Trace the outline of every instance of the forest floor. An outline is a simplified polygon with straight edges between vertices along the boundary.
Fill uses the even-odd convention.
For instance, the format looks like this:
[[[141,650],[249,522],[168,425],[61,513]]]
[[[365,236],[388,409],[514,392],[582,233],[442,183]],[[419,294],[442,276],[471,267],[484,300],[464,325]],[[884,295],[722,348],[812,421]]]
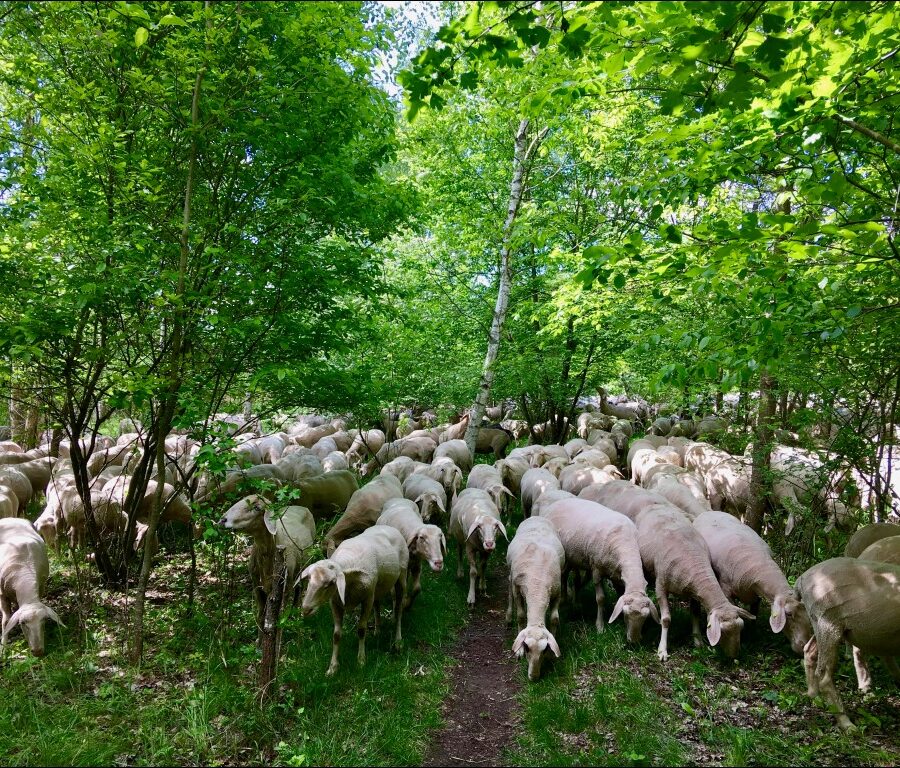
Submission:
[[[442,709],[444,724],[432,735],[432,742],[423,764],[427,766],[468,765],[503,765],[506,750],[513,744],[515,732],[520,726],[520,716],[516,702],[521,689],[519,667],[511,652],[505,620],[507,597],[507,568],[498,557],[493,557],[493,567],[488,567],[488,598],[479,593],[472,615],[449,652],[453,661],[449,673],[452,690]],[[468,573],[463,583],[468,584]]]

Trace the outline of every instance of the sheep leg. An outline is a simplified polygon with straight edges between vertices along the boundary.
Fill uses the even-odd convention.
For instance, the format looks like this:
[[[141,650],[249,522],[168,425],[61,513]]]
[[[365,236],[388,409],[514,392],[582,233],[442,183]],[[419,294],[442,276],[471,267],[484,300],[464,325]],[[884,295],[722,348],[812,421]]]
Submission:
[[[818,678],[815,671],[818,658],[818,647],[815,637],[811,637],[804,647],[804,657],[803,662],[807,683],[807,693],[810,698],[815,698],[819,691]]]
[[[701,628],[702,613],[700,604],[696,600],[692,599],[689,601],[692,618],[692,631],[693,643],[696,648],[701,648],[705,645]]]
[[[506,625],[511,625],[515,617],[514,594],[514,586],[512,573],[510,573],[508,581],[509,588],[508,589],[508,602],[506,614]]]
[[[381,606],[380,601],[374,599],[371,612],[373,624],[373,628],[372,632],[373,636],[378,636],[380,629],[380,622]],[[366,623],[368,627],[368,619]]]
[[[527,619],[527,613],[525,597],[521,587],[516,587],[516,596],[518,619],[518,629],[520,632],[526,627]]]
[[[598,633],[602,633],[605,629],[603,612],[605,597],[602,575],[600,569],[595,568],[592,572],[595,588],[595,596],[597,607],[597,613],[595,625]]]
[[[11,601],[0,593],[0,636],[4,645],[6,644],[6,629],[7,623],[12,614],[12,610]]]
[[[360,611],[360,617],[357,629],[357,633],[359,642],[358,653],[358,666],[364,666],[366,662],[366,655],[365,646],[368,622],[369,616],[372,612],[374,603],[374,593],[370,593],[362,604]],[[377,609],[376,611],[376,622],[377,620]]]
[[[471,547],[467,547],[466,553],[469,564],[469,589],[467,599],[467,604],[470,608],[474,607],[476,594],[476,586],[478,573],[477,560],[477,554],[473,551]]]
[[[838,643],[835,638],[830,637],[831,633],[826,633],[825,637],[818,639],[819,647],[818,659],[816,669],[820,691],[827,704],[835,711],[838,726],[843,730],[851,730],[856,728],[845,713],[842,702],[834,684],[833,676],[837,660]]]
[[[462,542],[458,542],[458,558],[456,578],[458,579],[462,579],[464,575],[463,566],[463,553],[464,551]]]
[[[490,553],[481,551],[479,559],[479,578],[483,596],[487,596],[486,566]]]
[[[405,608],[410,608],[412,604],[421,591],[421,559],[416,555],[410,558],[409,573],[409,580],[412,585],[405,597]]]
[[[332,676],[336,673],[339,664],[338,659],[339,644],[342,636],[342,627],[344,612],[344,606],[333,599],[331,605],[334,623],[333,632],[333,640],[332,655],[329,667],[326,672],[326,676]]]
[[[659,605],[659,609],[661,628],[661,636],[657,654],[660,661],[666,661],[668,657],[667,644],[668,631],[671,623],[671,615],[667,592],[664,583],[658,578],[655,589]]]
[[[401,573],[400,577],[395,584],[394,591],[394,601],[393,614],[395,622],[394,648],[398,649],[402,648],[402,617],[406,596],[407,573]]]
[[[852,646],[853,661],[856,672],[859,692],[868,693],[871,689],[872,683],[871,676],[865,656],[861,650],[857,646]]]
[[[559,629],[559,615],[560,597],[558,593],[551,599],[549,625],[550,630],[555,636]]]

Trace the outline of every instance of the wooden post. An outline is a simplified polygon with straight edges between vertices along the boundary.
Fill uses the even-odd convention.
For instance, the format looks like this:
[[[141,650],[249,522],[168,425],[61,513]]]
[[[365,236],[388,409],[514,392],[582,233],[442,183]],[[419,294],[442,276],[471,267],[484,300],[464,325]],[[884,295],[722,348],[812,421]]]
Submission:
[[[259,699],[261,707],[270,700],[277,673],[277,664],[280,653],[281,630],[279,624],[286,588],[286,567],[284,554],[285,546],[277,546],[275,552],[272,589],[265,604],[264,617],[260,631],[260,644],[262,652],[259,675]]]

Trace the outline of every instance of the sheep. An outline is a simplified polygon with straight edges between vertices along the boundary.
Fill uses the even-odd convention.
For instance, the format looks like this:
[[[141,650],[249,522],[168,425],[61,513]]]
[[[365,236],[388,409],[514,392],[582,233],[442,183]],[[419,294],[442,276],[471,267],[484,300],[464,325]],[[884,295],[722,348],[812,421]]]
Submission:
[[[441,529],[435,525],[424,522],[415,504],[408,499],[391,499],[385,503],[384,508],[375,525],[387,525],[398,529],[406,541],[409,549],[409,582],[406,589],[406,608],[410,607],[421,590],[421,569],[423,561],[428,563],[432,571],[439,572],[443,569],[443,564],[447,549],[446,539]]]
[[[889,563],[896,565],[900,565],[900,535],[881,539],[867,547],[858,557],[862,560],[870,560]]]
[[[507,457],[507,458],[499,460],[494,463],[495,468],[499,471],[502,481],[505,486],[514,496],[518,497],[521,492],[521,482],[524,475],[530,467],[529,462],[523,458]]]
[[[358,665],[363,666],[366,660],[365,643],[369,617],[374,613],[377,632],[379,601],[393,593],[393,614],[395,623],[394,646],[398,649],[402,643],[401,623],[409,562],[409,548],[402,534],[393,526],[375,525],[356,536],[343,541],[330,557],[313,563],[301,573],[300,580],[308,579],[309,583],[303,599],[302,610],[304,617],[308,617],[326,602],[330,602],[334,621],[331,660],[325,676],[333,676],[339,668],[338,653],[345,611],[360,605],[360,614],[357,630],[359,640]]]
[[[645,488],[665,498],[668,502],[677,507],[691,520],[711,509],[710,501],[702,494],[702,480],[693,472],[684,472],[683,474],[675,475],[657,474],[646,484]],[[696,496],[700,493],[700,499]]]
[[[603,577],[613,578],[624,583],[624,589],[610,616],[610,623],[624,612],[628,642],[639,642],[643,625],[649,615],[660,624],[660,616],[646,592],[647,581],[644,575],[636,525],[625,516],[603,505],[581,499],[574,498],[558,501],[541,514],[553,524],[565,551],[567,569],[576,568],[588,570],[594,580],[597,611],[595,625],[598,632],[604,632],[603,604],[604,596]]]
[[[338,452],[337,444],[331,436],[325,436],[316,442],[311,448],[314,454],[323,461],[323,465],[326,457],[333,452]]]
[[[613,464],[611,457],[606,451],[596,448],[592,448],[579,453],[574,460],[574,464],[586,464],[597,468],[602,469]]]
[[[272,503],[258,495],[250,495],[231,506],[217,523],[228,530],[246,533],[253,538],[253,547],[248,561],[256,602],[258,624],[262,626],[267,598],[273,588],[275,549],[279,546],[285,547],[284,560],[286,567],[286,586],[294,588],[292,605],[296,606],[299,593],[295,586],[296,576],[301,564],[304,551],[312,545],[315,535],[315,521],[310,511],[304,506],[289,506],[280,514],[275,513]]]
[[[727,657],[735,658],[739,652],[743,619],[755,619],[751,613],[730,603],[719,584],[712,567],[708,549],[704,539],[680,511],[667,504],[649,506],[637,515],[638,541],[645,571],[655,578],[655,591],[659,601],[662,630],[657,654],[662,662],[668,658],[667,640],[671,617],[668,598],[669,594],[690,595],[693,618],[694,645],[701,645],[698,602],[707,613],[707,638],[711,646],[720,644]]]
[[[372,429],[364,432],[360,432],[354,439],[346,454],[347,461],[351,467],[358,468],[367,457],[376,455],[385,442],[385,435],[383,431],[379,429]]]
[[[816,565],[801,574],[795,586],[811,621],[814,634],[804,648],[804,661],[809,695],[812,699],[821,692],[830,708],[835,711],[838,727],[852,731],[855,727],[845,712],[833,678],[842,640],[853,645],[859,685],[865,691],[871,684],[864,662],[865,653],[881,656],[894,680],[900,683],[900,666],[896,663],[900,651],[900,565],[843,557],[829,559]]]
[[[586,487],[579,493],[579,498],[597,503],[619,512],[634,521],[639,513],[650,506],[657,504],[667,504],[666,499],[659,494],[640,488],[625,480],[621,480]]]
[[[549,490],[555,490],[560,488],[559,480],[543,467],[529,469],[523,476],[521,484],[521,506],[524,518],[531,516],[533,503],[544,493]]]
[[[470,472],[474,465],[474,456],[463,439],[453,439],[440,443],[434,452],[433,462],[442,457],[449,457],[460,469],[464,474]]]
[[[44,656],[44,619],[49,619],[66,628],[55,611],[43,602],[49,571],[49,564],[46,545],[27,520],[14,518],[0,519],[0,614],[2,621],[0,628],[0,642],[6,646],[10,633],[17,625],[21,625],[31,652],[36,657]]]
[[[404,497],[414,502],[418,507],[422,520],[427,523],[447,515],[446,494],[442,485],[436,480],[421,472],[414,472],[401,484]]]
[[[540,446],[539,449],[532,454],[531,463],[531,467],[540,467],[554,459],[559,459],[563,461],[567,464],[569,460],[568,454],[563,446],[555,444]]]
[[[487,492],[501,514],[508,513],[508,498],[513,496],[512,492],[503,484],[501,474],[494,466],[487,464],[479,464],[472,469],[467,480],[467,488],[479,488]]]
[[[467,430],[470,418],[467,412],[457,423],[446,428],[441,435],[439,439],[439,443],[444,443],[451,440],[459,439],[463,439]]]
[[[882,522],[880,523],[873,523],[865,526],[856,531],[850,538],[845,548],[844,557],[857,557],[867,548],[878,540],[892,536],[900,535],[900,525]]]
[[[19,510],[19,502],[18,498],[12,489],[6,485],[0,485],[0,518],[16,517]]]
[[[571,499],[578,498],[572,493],[558,489],[550,489],[543,493],[533,504],[531,510],[531,516],[543,516],[549,508],[558,501],[565,499]]]
[[[297,432],[290,434],[296,444],[307,448],[311,448],[322,438],[333,434],[339,430],[331,423],[313,427],[303,427]]]
[[[629,465],[631,472],[631,479],[634,484],[641,485],[645,474],[652,466],[660,464],[668,464],[663,457],[658,454],[655,449],[641,449],[635,453]]]
[[[349,465],[344,454],[339,451],[332,451],[323,459],[322,464],[324,471],[349,470]]]
[[[444,487],[446,500],[452,500],[458,494],[463,476],[461,469],[448,457],[438,457],[433,460],[431,465],[424,467],[417,468],[415,473],[420,473],[438,482]]]
[[[501,428],[483,427],[477,431],[475,449],[475,453],[480,454],[493,453],[496,459],[502,459],[510,443],[514,441],[511,433]]]
[[[478,488],[467,488],[461,492],[455,501],[452,508],[448,533],[457,542],[458,550],[458,561],[457,578],[463,578],[463,549],[469,562],[470,582],[467,603],[470,608],[475,604],[477,581],[481,584],[483,594],[487,594],[485,568],[488,557],[495,548],[495,538],[497,529],[508,540],[505,528],[500,519],[500,515],[489,494]]]
[[[376,523],[386,501],[390,499],[403,498],[402,486],[399,480],[391,474],[379,476],[353,493],[343,514],[325,535],[326,552],[329,557],[342,541],[356,535]]]
[[[563,447],[570,460],[580,453],[581,451],[591,447],[585,439],[575,438],[565,443]]]
[[[672,437],[670,436],[667,441],[667,445],[675,450],[679,455],[682,461],[682,467],[683,463],[686,449],[695,442],[685,437]]]
[[[26,512],[27,506],[34,493],[33,487],[27,476],[16,467],[10,466],[0,467],[0,486],[4,486],[10,489],[14,494],[19,504],[17,512],[18,516],[24,516]]]
[[[565,563],[565,552],[552,524],[544,518],[532,517],[522,523],[508,547],[507,560],[509,571],[509,595],[506,619],[508,626],[516,619],[519,631],[512,648],[517,657],[527,656],[529,681],[539,679],[544,654],[548,650],[558,657],[562,654],[553,633],[558,632],[562,573]],[[549,630],[546,625],[549,610]]]
[[[384,464],[379,475],[391,475],[395,477],[402,483],[419,467],[428,466],[423,463],[419,463],[410,458],[405,456],[400,456]]]
[[[744,519],[749,509],[751,501],[750,484],[751,466],[741,458],[731,457],[726,454],[726,458],[709,467],[705,473],[705,481],[711,509],[724,511],[739,519]],[[686,451],[686,462],[690,451]]]
[[[44,511],[33,523],[34,528],[48,546],[56,551],[59,549],[58,536],[58,521],[55,513],[51,511]]]
[[[299,500],[313,515],[317,519],[323,519],[345,510],[350,499],[355,491],[359,488],[357,479],[353,473],[347,470],[336,470],[313,477],[305,477],[293,484],[301,493]]]
[[[361,471],[364,476],[372,474],[376,468],[384,466],[389,460],[404,456],[419,462],[430,463],[437,445],[431,438],[425,437],[401,438],[391,443],[385,443],[372,460],[365,465]]]
[[[663,445],[656,448],[657,455],[661,457],[666,461],[678,467],[683,467],[683,458],[680,452],[673,447],[667,445]]]
[[[708,548],[711,563],[724,593],[729,600],[739,600],[752,606],[762,600],[768,602],[771,609],[769,622],[772,630],[776,634],[786,629],[791,646],[795,653],[802,655],[804,646],[813,634],[808,615],[779,567],[774,560],[769,546],[756,532],[727,513],[707,510],[693,521],[694,528],[701,534]]]
[[[683,459],[684,468],[697,472],[705,476],[709,469],[721,463],[729,461],[733,458],[729,453],[703,442],[695,442],[685,448]]]
[[[611,469],[615,471],[615,468],[610,466],[600,469],[593,466],[576,463],[564,468],[559,475],[560,488],[576,495],[585,488],[591,485],[607,483],[616,478],[607,470]]]

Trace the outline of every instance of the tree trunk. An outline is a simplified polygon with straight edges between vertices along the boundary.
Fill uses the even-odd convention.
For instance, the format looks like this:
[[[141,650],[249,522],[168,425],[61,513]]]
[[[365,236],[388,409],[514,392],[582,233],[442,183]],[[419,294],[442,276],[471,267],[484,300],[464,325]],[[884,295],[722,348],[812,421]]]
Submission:
[[[262,654],[258,679],[260,705],[264,704],[271,699],[273,689],[277,674],[277,664],[280,653],[281,631],[279,623],[286,587],[286,566],[284,556],[285,546],[277,546],[275,553],[272,588],[266,602],[263,622],[260,628],[260,643]]]
[[[750,505],[748,509],[746,522],[757,534],[761,532],[764,520],[766,506],[771,490],[771,479],[769,475],[772,432],[776,409],[775,382],[765,368],[760,375],[760,390],[752,459],[750,487]]]
[[[510,259],[512,244],[512,228],[520,206],[523,194],[526,163],[529,155],[547,132],[543,130],[533,141],[530,147],[526,147],[526,136],[530,121],[523,119],[520,124],[515,137],[514,148],[513,173],[506,219],[504,224],[501,250],[499,283],[498,292],[479,389],[471,410],[470,421],[465,434],[465,441],[474,454],[477,436],[489,397],[495,374],[494,365],[498,355],[501,335],[507,309],[511,287]]]
[[[788,387],[783,387],[779,393],[779,402],[778,406],[780,421],[782,428],[787,428],[789,397],[790,393]]]
[[[180,254],[176,293],[177,303],[175,307],[167,374],[168,379],[162,398],[156,436],[157,488],[145,538],[143,557],[135,602],[134,643],[132,657],[133,663],[139,664],[142,656],[143,646],[143,626],[145,599],[155,552],[156,533],[163,510],[165,487],[165,439],[171,428],[183,374],[182,368],[186,351],[185,332],[187,307],[185,302],[186,278],[190,248],[189,241],[192,199],[198,151],[197,134],[199,127],[199,105],[201,89],[205,73],[205,64],[197,73],[192,97],[191,118],[191,142],[183,206],[183,220],[180,238]],[[211,26],[210,0],[204,0],[204,11],[207,34],[207,53],[209,48],[208,33]]]

